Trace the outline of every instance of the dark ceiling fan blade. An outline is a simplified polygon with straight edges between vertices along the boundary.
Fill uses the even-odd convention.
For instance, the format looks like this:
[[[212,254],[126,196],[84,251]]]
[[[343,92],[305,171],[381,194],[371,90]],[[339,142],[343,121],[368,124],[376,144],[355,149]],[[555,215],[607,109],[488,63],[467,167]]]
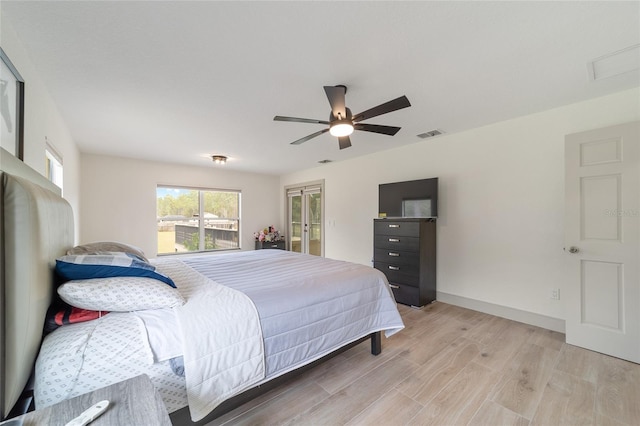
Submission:
[[[345,136],[343,137],[338,137],[339,143],[339,147],[341,150],[347,148],[351,146],[351,142],[349,136]]]
[[[343,120],[346,118],[346,113],[345,98],[346,90],[345,86],[324,86],[324,89],[332,109],[333,116],[337,118],[339,113]]]
[[[362,123],[357,123],[354,125],[354,129],[364,131],[377,133],[394,136],[401,128],[399,127]]]
[[[360,113],[353,116],[353,122],[361,121],[394,111],[411,106],[410,102],[406,96],[402,96],[400,97],[382,104]]]
[[[304,137],[293,142],[290,143],[293,145],[298,145],[329,131],[329,129],[327,128]]]
[[[327,121],[320,120],[301,118],[291,117],[279,116],[275,116],[274,121],[298,122],[305,123],[320,124],[324,124],[326,125],[331,124]]]

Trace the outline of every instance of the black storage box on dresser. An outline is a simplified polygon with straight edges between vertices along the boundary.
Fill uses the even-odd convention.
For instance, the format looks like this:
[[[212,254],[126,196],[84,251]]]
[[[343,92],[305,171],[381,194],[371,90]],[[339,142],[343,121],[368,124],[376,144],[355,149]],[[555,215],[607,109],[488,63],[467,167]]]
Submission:
[[[274,241],[270,242],[264,241],[255,241],[255,250],[266,249],[275,249],[286,250],[286,242],[283,240],[279,241]]]
[[[374,267],[385,274],[390,284],[397,302],[418,307],[428,304],[436,300],[436,220],[432,218],[395,218],[393,219],[374,219]]]

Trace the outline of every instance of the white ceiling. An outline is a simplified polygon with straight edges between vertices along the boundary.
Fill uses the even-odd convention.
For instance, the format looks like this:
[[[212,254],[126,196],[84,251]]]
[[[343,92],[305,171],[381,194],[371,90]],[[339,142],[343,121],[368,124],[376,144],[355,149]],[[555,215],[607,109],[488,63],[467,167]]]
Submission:
[[[338,161],[421,141],[416,135],[436,128],[451,133],[639,86],[639,71],[593,82],[588,79],[587,63],[596,58],[640,43],[640,2],[177,2],[15,2],[2,0],[2,11],[19,37],[50,92],[81,151],[171,162],[215,167],[206,155],[223,154],[230,157],[227,169],[279,174],[316,166],[323,159]],[[288,143],[323,128],[314,124],[273,122],[274,115],[281,115],[328,120],[330,108],[322,86],[344,84],[348,87],[347,106],[356,113],[405,94],[413,106],[366,122],[403,127],[395,137],[359,132],[351,136],[353,147],[339,151],[337,141],[327,133],[296,147]]]

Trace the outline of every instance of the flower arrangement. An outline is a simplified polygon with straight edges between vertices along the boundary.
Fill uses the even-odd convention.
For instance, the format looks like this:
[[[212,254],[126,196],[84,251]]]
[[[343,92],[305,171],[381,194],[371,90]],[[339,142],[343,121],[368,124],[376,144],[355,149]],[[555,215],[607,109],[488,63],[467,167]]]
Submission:
[[[256,241],[265,242],[273,242],[280,241],[284,239],[284,237],[280,235],[280,232],[276,230],[275,226],[270,226],[258,232],[254,232],[254,236]]]

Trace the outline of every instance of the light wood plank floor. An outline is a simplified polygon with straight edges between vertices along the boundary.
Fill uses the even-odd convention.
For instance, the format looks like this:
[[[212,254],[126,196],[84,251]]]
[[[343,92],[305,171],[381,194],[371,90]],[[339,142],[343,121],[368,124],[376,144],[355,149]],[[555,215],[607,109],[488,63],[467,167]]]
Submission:
[[[640,425],[640,365],[620,360],[566,344],[562,334],[458,307],[437,302],[420,310],[398,305],[407,328],[383,342],[383,353],[377,357],[370,354],[368,342],[359,345],[322,364],[290,382],[214,421],[210,425],[489,425]]]

